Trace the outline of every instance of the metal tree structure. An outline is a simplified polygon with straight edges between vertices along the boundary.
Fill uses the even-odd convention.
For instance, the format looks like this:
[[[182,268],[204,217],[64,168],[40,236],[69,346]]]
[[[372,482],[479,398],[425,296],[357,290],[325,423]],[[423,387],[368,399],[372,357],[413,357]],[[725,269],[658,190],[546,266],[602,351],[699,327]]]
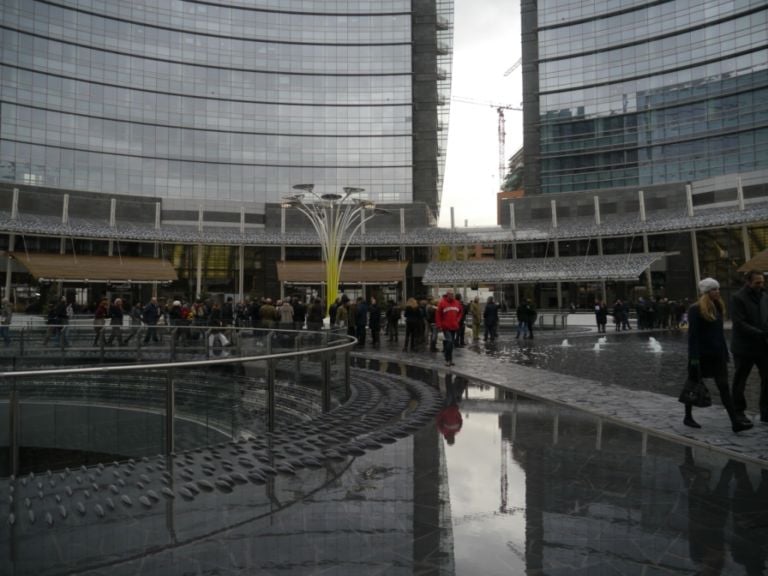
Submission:
[[[355,198],[352,196],[363,192],[363,188],[343,187],[344,195],[331,193],[319,195],[314,191],[314,184],[300,184],[292,187],[303,192],[283,199],[283,207],[296,209],[307,217],[315,230],[320,241],[326,273],[326,317],[331,305],[337,298],[343,262],[352,239],[365,223],[377,214],[387,212],[377,208],[372,201]]]

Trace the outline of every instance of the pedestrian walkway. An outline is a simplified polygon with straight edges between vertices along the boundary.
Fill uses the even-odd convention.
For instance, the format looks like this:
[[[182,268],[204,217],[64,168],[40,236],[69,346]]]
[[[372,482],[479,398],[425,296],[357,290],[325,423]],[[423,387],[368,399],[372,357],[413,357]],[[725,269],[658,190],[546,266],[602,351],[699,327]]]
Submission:
[[[695,409],[695,418],[702,426],[701,430],[683,426],[683,405],[671,396],[642,390],[633,390],[596,381],[514,364],[479,353],[478,348],[466,347],[454,351],[455,366],[446,369],[441,353],[404,353],[395,348],[359,350],[355,355],[433,369],[442,372],[447,370],[476,382],[486,383],[559,405],[580,409],[605,419],[676,441],[721,451],[733,456],[768,466],[768,423],[762,423],[754,415],[755,425],[753,429],[737,434],[732,432],[728,418],[721,404],[704,409]]]

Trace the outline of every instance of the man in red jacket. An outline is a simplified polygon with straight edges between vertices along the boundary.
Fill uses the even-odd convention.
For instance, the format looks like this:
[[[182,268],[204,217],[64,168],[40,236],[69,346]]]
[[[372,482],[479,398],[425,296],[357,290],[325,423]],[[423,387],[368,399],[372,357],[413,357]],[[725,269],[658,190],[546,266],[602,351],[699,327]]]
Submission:
[[[463,307],[461,303],[454,298],[454,293],[452,289],[448,289],[444,296],[440,301],[435,312],[435,322],[438,330],[442,330],[444,336],[443,349],[446,366],[453,366],[453,351],[456,335],[463,312]]]

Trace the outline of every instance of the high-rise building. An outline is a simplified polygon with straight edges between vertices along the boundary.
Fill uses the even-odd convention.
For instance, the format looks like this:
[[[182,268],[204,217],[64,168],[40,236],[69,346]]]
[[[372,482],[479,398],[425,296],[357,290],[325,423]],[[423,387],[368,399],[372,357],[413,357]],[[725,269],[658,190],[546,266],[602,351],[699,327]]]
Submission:
[[[768,4],[763,0],[672,0],[664,3],[641,0],[614,1],[522,0],[524,102],[525,192],[531,194],[640,187],[695,181],[743,173],[768,172]]]
[[[294,184],[312,182],[321,193],[345,186],[361,186],[373,202],[427,204],[436,214],[440,201],[452,44],[452,0],[367,0],[260,0],[256,1],[80,0],[62,1],[0,0],[0,180],[47,189],[149,198],[173,202],[221,201],[252,206],[278,202]]]

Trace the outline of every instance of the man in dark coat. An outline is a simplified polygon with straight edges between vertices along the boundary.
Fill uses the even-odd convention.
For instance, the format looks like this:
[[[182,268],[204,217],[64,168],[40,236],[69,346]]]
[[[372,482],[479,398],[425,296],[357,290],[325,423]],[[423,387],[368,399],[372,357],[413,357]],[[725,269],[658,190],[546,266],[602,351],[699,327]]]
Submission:
[[[110,336],[106,340],[106,345],[111,345],[116,337],[119,345],[121,346],[124,344],[122,336],[122,328],[124,312],[121,298],[116,298],[109,309],[110,326],[111,326]]]
[[[745,389],[747,379],[754,365],[758,367],[761,383],[759,404],[761,421],[768,422],[768,298],[763,291],[765,280],[762,272],[752,270],[745,275],[745,285],[733,295],[731,307],[733,327],[731,349],[734,359],[734,376],[732,388],[732,394],[734,409],[740,419],[746,419],[744,412],[746,408]]]
[[[151,340],[156,343],[160,341],[157,334],[157,325],[161,314],[156,297],[152,297],[149,303],[144,308],[142,312],[142,318],[148,327],[142,343],[146,344]]]
[[[354,318],[355,318],[356,332],[356,336],[358,340],[358,346],[364,346],[366,338],[366,326],[368,318],[368,306],[362,297],[358,297],[357,299]]]
[[[371,332],[371,337],[373,346],[378,346],[380,341],[381,317],[381,311],[378,305],[375,297],[371,297],[370,301],[368,325]]]

